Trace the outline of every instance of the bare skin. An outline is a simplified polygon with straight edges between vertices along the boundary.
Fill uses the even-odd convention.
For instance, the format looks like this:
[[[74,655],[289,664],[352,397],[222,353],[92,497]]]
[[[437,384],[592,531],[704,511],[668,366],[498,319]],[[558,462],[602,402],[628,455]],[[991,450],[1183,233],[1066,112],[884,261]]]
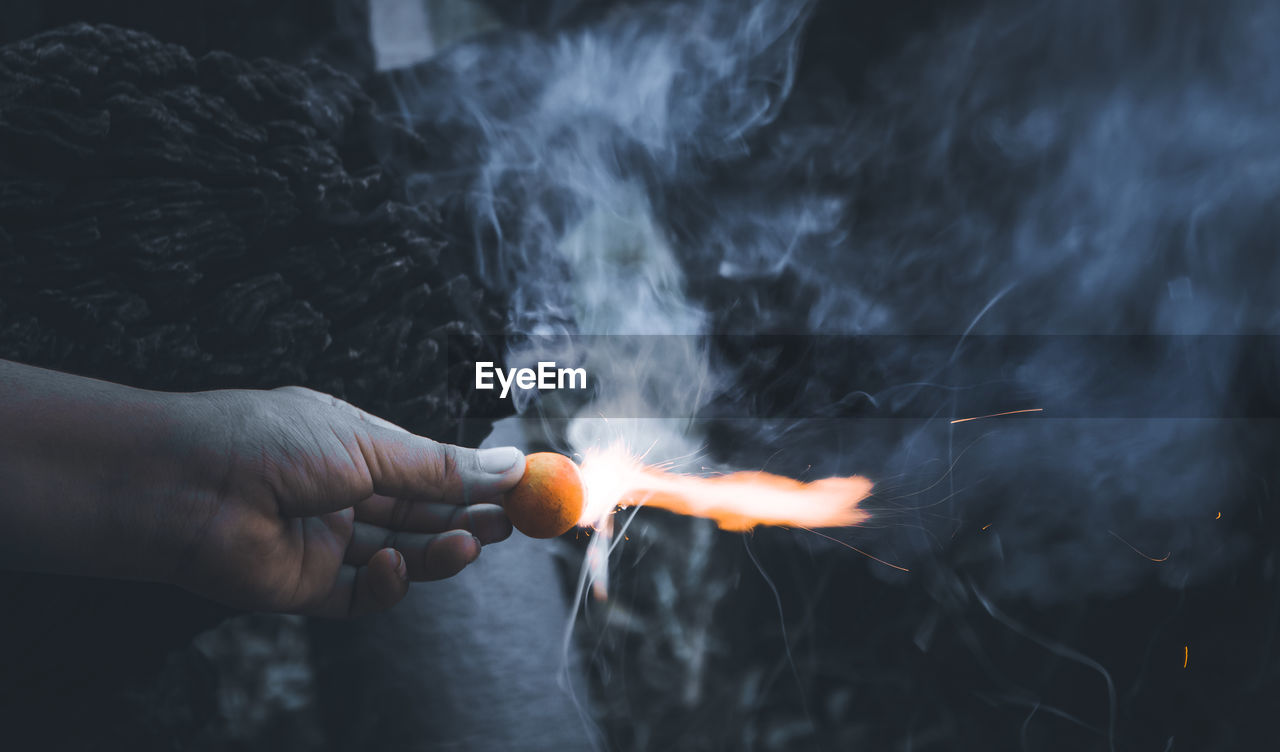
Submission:
[[[346,617],[384,610],[403,598],[412,582],[454,576],[479,555],[481,546],[508,538],[512,529],[499,503],[503,492],[516,484],[524,471],[524,456],[511,446],[478,451],[421,438],[330,396],[295,386],[272,390],[230,390],[182,394],[147,391],[0,361],[0,568],[170,582],[222,603],[245,609]]]

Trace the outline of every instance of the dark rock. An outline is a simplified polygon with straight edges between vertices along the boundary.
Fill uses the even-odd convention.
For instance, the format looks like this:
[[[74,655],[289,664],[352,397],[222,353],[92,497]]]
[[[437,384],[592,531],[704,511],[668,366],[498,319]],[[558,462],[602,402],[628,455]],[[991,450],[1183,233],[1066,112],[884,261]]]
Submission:
[[[293,381],[336,384],[332,377],[362,375],[338,395],[376,412],[387,413],[390,393],[444,389],[443,375],[429,371],[435,359],[417,354],[441,350],[448,336],[477,349],[466,356],[497,352],[481,333],[501,330],[503,310],[473,275],[471,253],[452,244],[435,213],[406,203],[403,177],[427,152],[420,142],[407,160],[386,160],[386,144],[415,142],[416,137],[383,116],[352,80],[316,63],[300,67],[215,53],[198,58],[137,32],[81,24],[0,49],[0,76],[8,83],[0,108],[0,139],[17,146],[0,155],[0,266],[0,298],[7,311],[0,339],[0,355],[153,388],[266,387]],[[392,416],[419,431],[448,429],[448,413]]]
[[[404,178],[431,155],[419,138],[383,115],[352,79],[318,62],[297,66],[215,52],[198,57],[147,35],[109,26],[76,25],[0,47],[0,315],[0,357],[159,390],[182,390],[303,384],[332,393],[420,433],[457,439],[460,418],[474,412],[476,396],[449,389],[445,369],[499,356],[505,304],[477,278],[470,249],[454,242],[435,213],[407,202]],[[62,707],[93,703],[105,718],[134,706],[108,701],[164,664],[163,655],[226,612],[161,586],[77,581],[2,574],[0,585],[6,603],[5,664],[46,677],[6,711],[53,719]],[[100,668],[74,681],[85,664]]]
[[[5,11],[5,24],[0,27],[0,45],[75,22],[106,23],[143,31],[162,41],[181,45],[197,55],[220,49],[246,58],[267,57],[287,61],[298,61],[314,57],[324,59],[340,69],[354,74],[373,69],[373,50],[369,35],[368,0],[194,0],[180,4],[157,0],[44,0],[38,3],[22,3]]]

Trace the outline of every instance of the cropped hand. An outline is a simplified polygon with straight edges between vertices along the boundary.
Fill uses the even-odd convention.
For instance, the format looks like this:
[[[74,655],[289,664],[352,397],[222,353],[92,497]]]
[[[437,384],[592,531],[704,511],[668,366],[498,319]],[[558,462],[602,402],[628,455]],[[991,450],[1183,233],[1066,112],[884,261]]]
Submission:
[[[297,386],[267,391],[242,390],[205,393],[198,430],[205,437],[195,445],[201,460],[220,467],[216,493],[174,506],[172,527],[186,539],[176,561],[175,582],[191,590],[227,604],[250,609],[346,617],[386,609],[404,597],[411,581],[436,580],[455,575],[479,556],[482,545],[507,539],[512,529],[499,503],[503,492],[518,483],[524,469],[524,456],[513,447],[474,450],[437,442],[413,434],[330,396]]]
[[[301,388],[170,393],[143,390],[0,360],[0,568],[167,582],[235,607],[346,618],[387,608],[404,597],[410,582],[451,577],[477,558],[482,545],[506,539],[512,528],[499,501],[524,473],[524,456],[512,446],[475,451],[417,436],[328,395]]]

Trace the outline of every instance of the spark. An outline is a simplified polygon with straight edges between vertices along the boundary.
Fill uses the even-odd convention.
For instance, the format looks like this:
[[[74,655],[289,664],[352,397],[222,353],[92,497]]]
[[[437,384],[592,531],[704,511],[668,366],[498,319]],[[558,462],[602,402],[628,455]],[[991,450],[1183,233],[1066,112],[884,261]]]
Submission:
[[[713,519],[722,529],[744,532],[761,525],[788,527],[838,527],[859,524],[869,516],[858,504],[871,493],[872,481],[859,476],[833,477],[807,482],[761,471],[748,471],[706,476],[680,473],[669,469],[671,465],[647,465],[620,446],[604,450],[587,452],[581,467],[587,502],[578,525],[599,528],[602,521],[619,507],[651,506],[682,514]]]
[[[988,529],[991,525],[991,523],[986,524],[980,529],[984,531]]]
[[[1216,516],[1215,519],[1221,519],[1222,513],[1219,511]]]
[[[1183,669],[1187,668],[1189,656],[1189,645],[1184,645],[1184,660]]]
[[[589,587],[597,602],[608,599],[608,558],[620,540],[628,540],[627,529],[641,506],[652,506],[678,513],[712,519],[721,529],[746,533],[761,525],[800,528],[837,543],[882,564],[906,572],[906,568],[885,561],[811,528],[855,525],[867,519],[868,513],[858,505],[871,493],[872,481],[858,476],[824,478],[810,483],[762,471],[692,475],[673,470],[683,460],[691,463],[698,459],[699,451],[663,463],[645,464],[644,459],[656,447],[652,446],[638,455],[619,442],[608,448],[585,451],[580,468],[586,503],[578,522],[589,542],[576,598],[581,598]],[[614,529],[614,514],[626,508],[633,509],[619,531]]]
[[[905,572],[911,572],[908,568],[893,564],[878,558],[851,545],[845,542],[815,530],[802,526],[796,526],[802,529],[850,549],[866,557],[889,567]]]
[[[1036,412],[1042,412],[1044,408],[1032,408],[1030,409],[1025,409],[1002,412],[979,416],[951,420],[949,424],[955,424],[988,418],[1004,416],[1018,414]]]
[[[1163,557],[1155,558],[1143,552],[1124,539],[1113,531],[1109,530],[1107,532],[1123,543],[1136,553],[1154,563],[1162,563],[1168,560],[1171,555],[1171,551],[1166,553]]]

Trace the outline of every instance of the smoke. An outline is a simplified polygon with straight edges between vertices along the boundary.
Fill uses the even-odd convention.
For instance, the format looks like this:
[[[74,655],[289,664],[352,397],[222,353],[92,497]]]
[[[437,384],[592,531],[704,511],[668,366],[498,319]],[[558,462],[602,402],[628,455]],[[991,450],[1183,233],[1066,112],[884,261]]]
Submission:
[[[700,458],[707,443],[723,466],[758,467],[781,452],[780,467],[814,475],[864,473],[878,482],[876,523],[853,534],[860,544],[935,580],[965,569],[994,591],[1050,601],[1122,592],[1155,576],[1173,587],[1210,576],[1245,549],[1240,532],[1222,520],[1263,481],[1256,461],[1275,441],[1267,425],[1169,413],[1118,414],[1117,403],[1163,402],[1166,394],[1223,395],[1240,385],[1243,338],[1214,346],[1212,368],[1154,369],[1156,363],[1204,355],[1179,335],[1277,333],[1280,272],[1274,251],[1280,172],[1279,10],[1264,2],[1046,2],[957,9],[909,35],[887,55],[844,55],[830,41],[861,27],[851,11],[835,29],[808,23],[814,7],[808,2],[704,0],[619,6],[574,28],[544,34],[504,32],[468,41],[393,79],[407,117],[440,143],[439,167],[416,178],[423,202],[453,196],[441,209],[469,229],[490,282],[511,296],[509,365],[549,358],[586,366],[597,386],[589,404],[524,398],[522,413],[573,418],[567,428],[552,427],[564,450],[579,451],[619,435],[657,461]],[[757,352],[733,357],[710,336],[724,332],[858,335],[803,360]],[[992,382],[1018,404],[991,404],[982,412],[1068,402],[1072,416],[949,424],[965,414],[962,395]],[[783,418],[760,407],[759,391],[780,378],[793,386]],[[756,418],[710,432],[688,416],[737,410]],[[1126,340],[1071,339],[1081,335],[1160,334],[1152,352],[1134,354]],[[999,336],[1034,336],[1037,347],[1004,361]],[[1117,400],[1120,368],[1144,385]],[[955,335],[929,347],[916,335]],[[565,338],[566,334],[671,336]],[[942,400],[922,416],[919,403]]]
[[[585,367],[596,387],[591,405],[533,403],[540,398],[530,391],[517,398],[521,413],[560,416],[579,407],[578,419],[562,432],[560,448],[573,452],[619,439],[661,461],[697,457],[702,439],[690,434],[687,422],[664,420],[661,416],[694,414],[720,388],[723,377],[713,371],[701,336],[708,332],[708,312],[689,298],[682,257],[670,228],[663,225],[663,192],[705,169],[702,166],[749,153],[746,137],[774,119],[789,91],[808,3],[737,3],[657,4],[620,10],[585,28],[549,36],[505,35],[456,47],[426,70],[406,75],[397,84],[411,118],[455,127],[450,132],[452,142],[481,134],[472,146],[475,163],[444,170],[444,181],[465,172],[463,181],[442,183],[441,174],[420,176],[424,197],[462,189],[464,206],[459,209],[475,230],[486,273],[512,300],[508,360],[513,367],[550,359]],[[415,107],[447,101],[447,112],[415,112]],[[670,335],[660,339],[609,337],[609,335]],[[585,342],[560,335],[604,335]]]
[[[985,570],[990,588],[1049,601],[1120,593],[1152,576],[1177,587],[1212,575],[1243,550],[1242,535],[1213,520],[1259,492],[1268,471],[1257,460],[1276,439],[1269,423],[1186,418],[1175,410],[1132,419],[1114,395],[1140,372],[1143,388],[1124,395],[1129,403],[1166,402],[1166,394],[1225,395],[1224,384],[1240,384],[1245,339],[1223,338],[1204,348],[1176,335],[1275,332],[1280,321],[1270,300],[1280,278],[1273,249],[1280,170],[1273,78],[1280,56],[1268,37],[1278,29],[1276,9],[1263,3],[1051,3],[986,9],[944,23],[871,72],[863,100],[825,119],[778,123],[776,162],[754,168],[788,175],[827,156],[825,184],[839,187],[790,200],[814,208],[839,200],[841,209],[809,214],[840,217],[811,242],[790,246],[789,270],[819,295],[807,314],[810,331],[903,334],[1037,335],[1040,346],[1021,360],[979,359],[941,384],[881,389],[881,400],[999,381],[1017,403],[976,413],[1072,401],[1072,417],[948,425],[952,412],[913,428],[843,430],[848,453],[876,465],[877,445],[894,447],[871,473],[908,476],[933,463],[935,477],[908,484],[896,506],[904,529],[893,537],[894,553],[927,569],[931,564]],[[882,367],[928,383],[936,371],[917,366],[916,340],[905,338],[900,352],[885,343]],[[1133,353],[1130,340],[1075,340],[1068,334],[1161,334],[1151,352]],[[1203,371],[1150,367],[1179,357],[1214,357]],[[802,127],[825,129],[825,137],[794,138]]]

